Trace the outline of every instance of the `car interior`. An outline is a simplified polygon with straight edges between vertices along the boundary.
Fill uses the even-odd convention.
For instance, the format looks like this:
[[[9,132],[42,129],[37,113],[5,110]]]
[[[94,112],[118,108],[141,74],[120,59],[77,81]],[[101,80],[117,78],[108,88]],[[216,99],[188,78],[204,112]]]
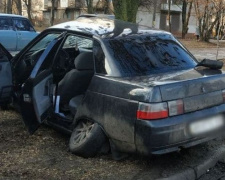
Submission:
[[[53,81],[54,85],[53,90],[53,102],[55,109],[55,113],[59,115],[68,119],[73,120],[73,118],[76,113],[76,111],[81,102],[94,74],[94,63],[92,49],[92,40],[79,37],[78,38],[73,35],[68,36],[64,43],[59,50],[55,58],[55,62],[53,66]]]
[[[93,40],[88,38],[74,35],[68,35],[62,43],[54,49],[52,49],[46,59],[41,66],[38,73],[40,73],[50,68],[52,69],[53,78],[52,83],[51,91],[49,95],[53,105],[55,113],[59,115],[72,121],[75,114],[77,108],[81,102],[87,89],[94,74],[94,63],[92,49],[93,44]],[[24,72],[21,77],[17,76],[17,80],[22,81],[30,75],[35,65],[43,53],[45,49],[41,45],[39,49],[34,46],[31,50],[26,52],[22,57],[23,61],[19,63],[17,69]],[[43,96],[44,90],[41,95],[37,95],[37,97],[41,97],[44,99],[46,98]],[[45,81],[46,85],[50,81]],[[36,91],[41,91],[40,89]],[[40,108],[42,112],[42,108],[40,107]],[[47,41],[48,43],[51,41]]]
[[[92,78],[94,74],[94,70],[93,53],[91,52],[82,52],[75,58],[74,63],[75,67],[65,74],[65,76],[59,81],[57,91],[57,96],[60,96],[60,108],[65,111],[69,104],[69,108],[74,115],[75,113],[75,109],[77,108],[83,97],[83,95],[86,91]]]

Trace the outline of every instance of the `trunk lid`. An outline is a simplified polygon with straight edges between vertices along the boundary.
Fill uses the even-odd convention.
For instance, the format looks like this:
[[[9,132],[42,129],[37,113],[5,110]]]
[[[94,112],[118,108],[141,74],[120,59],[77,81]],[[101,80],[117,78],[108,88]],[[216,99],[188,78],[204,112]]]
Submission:
[[[184,112],[190,112],[218,105],[224,103],[223,93],[222,92],[225,88],[225,74],[221,74],[221,71],[209,70],[201,71],[194,71],[196,72],[190,71],[180,75],[162,80],[160,83],[168,83],[166,84],[160,85],[160,89],[162,101],[170,101],[178,99],[182,99],[184,104]],[[190,79],[190,72],[193,76],[193,74],[200,73],[197,75],[202,75],[197,79]]]
[[[134,84],[137,84],[142,87],[151,89],[150,92],[150,96],[149,103],[153,103],[155,102],[150,100],[155,99],[159,100],[158,93],[162,94],[161,95],[161,102],[168,102],[181,99],[183,100],[184,110],[185,113],[194,111],[214,106],[224,103],[223,90],[225,90],[225,74],[223,74],[221,70],[213,70],[207,68],[199,67],[193,69],[173,72],[148,76],[129,78],[129,81]],[[155,89],[159,89],[159,91],[154,91]]]

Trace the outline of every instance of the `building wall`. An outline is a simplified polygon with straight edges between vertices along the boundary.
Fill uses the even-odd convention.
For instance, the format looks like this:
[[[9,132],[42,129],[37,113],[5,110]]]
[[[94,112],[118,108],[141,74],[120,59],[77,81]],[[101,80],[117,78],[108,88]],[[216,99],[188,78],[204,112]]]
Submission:
[[[190,17],[188,29],[188,33],[195,33],[197,24],[197,21],[195,13],[192,13],[191,17]]]
[[[153,27],[164,30],[169,31],[168,18],[168,6],[164,3],[167,3],[167,0],[164,0],[160,6],[158,6],[157,5],[155,26],[153,26],[153,7],[151,8],[140,7],[137,14],[137,23],[150,27]],[[178,34],[182,32],[182,5],[177,5],[173,4],[171,8],[171,27],[172,33]],[[195,33],[196,25],[196,16],[194,12],[194,9],[192,9],[192,12],[189,23],[189,28],[188,33]]]
[[[152,27],[153,25],[153,13],[152,13],[147,9],[143,7],[140,7],[138,11],[137,16],[136,22],[141,25],[146,25],[144,26]]]

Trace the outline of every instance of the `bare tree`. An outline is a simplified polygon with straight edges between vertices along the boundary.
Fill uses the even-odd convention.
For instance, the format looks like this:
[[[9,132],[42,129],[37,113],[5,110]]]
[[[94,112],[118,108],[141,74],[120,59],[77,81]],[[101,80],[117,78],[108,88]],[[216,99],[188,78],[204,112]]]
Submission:
[[[12,0],[7,0],[7,12],[8,14],[12,14]]]
[[[7,9],[6,2],[7,4],[6,0],[2,0],[1,2],[0,0],[0,12],[6,13]]]
[[[57,1],[58,0],[51,0],[51,5],[52,3],[51,10],[51,16],[50,23],[52,27],[54,25],[55,13],[55,5]]]
[[[192,8],[193,4],[193,0],[189,0],[189,3],[188,0],[183,0],[182,7],[182,39],[184,39],[186,34],[187,34],[188,30],[189,19],[190,19]]]
[[[87,11],[89,14],[93,14],[94,12],[93,4],[93,0],[85,0],[86,2],[87,7]]]
[[[15,14],[23,15],[22,14],[22,4],[20,0],[13,0],[12,4],[15,5],[15,10],[13,10]]]
[[[33,25],[32,16],[31,15],[32,11],[31,0],[23,0],[23,1],[26,6],[28,18]]]
[[[113,5],[112,4],[112,0],[105,0],[104,13],[107,14],[113,14],[114,12]]]
[[[194,0],[194,4],[198,22],[198,24],[200,32],[200,38],[205,41],[209,41],[207,40],[209,39],[213,29],[219,22],[220,24],[221,14],[225,9],[224,5],[223,0],[210,0],[212,1],[206,0]]]
[[[168,0],[168,20],[169,28],[169,32],[171,32],[171,0]]]

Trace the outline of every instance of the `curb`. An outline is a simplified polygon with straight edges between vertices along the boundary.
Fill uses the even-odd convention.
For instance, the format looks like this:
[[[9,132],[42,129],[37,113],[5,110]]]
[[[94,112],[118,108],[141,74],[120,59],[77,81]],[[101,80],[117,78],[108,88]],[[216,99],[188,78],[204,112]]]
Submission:
[[[207,172],[207,170],[208,170],[216,165],[217,162],[225,158],[225,146],[223,146],[218,149],[213,154],[210,158],[204,161],[197,166],[193,167],[189,167],[185,170],[169,177],[156,179],[159,180],[179,180],[183,179],[188,180],[194,180],[199,178]]]

